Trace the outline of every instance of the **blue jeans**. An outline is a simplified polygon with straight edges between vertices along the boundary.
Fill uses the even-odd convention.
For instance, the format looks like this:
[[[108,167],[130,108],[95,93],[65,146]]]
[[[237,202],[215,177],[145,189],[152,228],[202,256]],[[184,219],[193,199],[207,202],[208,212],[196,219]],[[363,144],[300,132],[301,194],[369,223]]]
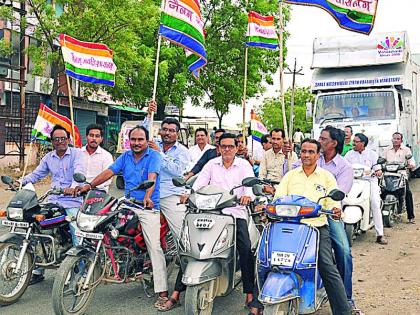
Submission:
[[[72,237],[72,242],[74,247],[75,246],[79,243],[79,239],[75,234],[76,229],[77,229],[75,221],[74,221],[70,223],[70,233]],[[67,215],[76,218],[79,208],[66,208],[65,210]],[[44,274],[45,269],[40,267],[33,270],[33,274],[42,275]]]
[[[353,305],[352,294],[352,275],[353,267],[351,251],[350,247],[349,242],[346,235],[343,222],[334,220],[328,217],[329,230],[332,243],[332,247],[334,250],[337,267],[343,281],[347,297],[349,303]]]

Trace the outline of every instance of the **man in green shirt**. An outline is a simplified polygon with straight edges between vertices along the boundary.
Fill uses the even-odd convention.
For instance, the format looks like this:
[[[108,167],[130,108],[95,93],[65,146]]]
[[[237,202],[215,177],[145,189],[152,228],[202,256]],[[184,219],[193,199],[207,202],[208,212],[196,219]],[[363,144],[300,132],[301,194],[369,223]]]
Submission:
[[[352,127],[348,125],[349,126],[345,126],[344,130],[345,134],[345,138],[343,150],[341,154],[341,156],[345,156],[347,152],[353,149],[352,134],[353,134]]]

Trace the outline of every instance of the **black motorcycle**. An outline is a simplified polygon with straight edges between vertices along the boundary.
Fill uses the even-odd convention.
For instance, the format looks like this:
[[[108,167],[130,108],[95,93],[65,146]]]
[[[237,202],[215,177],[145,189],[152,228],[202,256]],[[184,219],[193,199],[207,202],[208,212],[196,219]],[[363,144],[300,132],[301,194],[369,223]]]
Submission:
[[[40,267],[45,268],[57,268],[65,256],[66,251],[72,247],[72,239],[69,230],[69,223],[64,208],[56,204],[49,203],[41,204],[51,194],[59,195],[63,193],[62,189],[50,189],[38,199],[32,183],[27,185],[20,189],[15,186],[12,178],[8,176],[2,176],[1,181],[10,187],[8,188],[16,193],[10,201],[5,211],[0,212],[0,216],[4,218],[1,222],[3,226],[10,227],[10,232],[0,237],[0,305],[9,305],[15,303],[25,291],[31,278],[33,269]]]

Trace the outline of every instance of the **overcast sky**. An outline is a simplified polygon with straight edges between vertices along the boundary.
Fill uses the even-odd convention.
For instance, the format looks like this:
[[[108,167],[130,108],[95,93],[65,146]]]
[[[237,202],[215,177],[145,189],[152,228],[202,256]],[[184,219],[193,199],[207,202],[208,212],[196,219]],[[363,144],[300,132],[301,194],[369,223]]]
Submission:
[[[291,35],[287,43],[288,50],[287,61],[291,68],[296,57],[298,68],[303,67],[304,76],[297,76],[296,80],[297,86],[309,86],[311,82],[312,71],[310,67],[312,60],[312,45],[314,38],[328,36],[346,36],[358,34],[340,28],[334,19],[328,13],[321,9],[314,7],[292,5],[291,22],[286,26]],[[420,53],[420,0],[379,0],[376,18],[375,25],[371,34],[382,33],[393,31],[408,31],[409,43],[412,53]],[[232,107],[231,113],[222,120],[226,124],[233,125],[242,121],[242,109],[239,107]],[[271,96],[276,94],[279,89],[279,82],[278,75],[275,75],[275,85],[268,88],[267,93],[263,96]],[[254,104],[262,101],[261,99],[258,101],[252,100],[247,103],[247,114]],[[291,85],[291,75],[286,75],[285,82],[285,88]],[[214,112],[202,110],[202,114],[214,117],[216,116]],[[187,106],[187,112],[191,112],[191,107]]]

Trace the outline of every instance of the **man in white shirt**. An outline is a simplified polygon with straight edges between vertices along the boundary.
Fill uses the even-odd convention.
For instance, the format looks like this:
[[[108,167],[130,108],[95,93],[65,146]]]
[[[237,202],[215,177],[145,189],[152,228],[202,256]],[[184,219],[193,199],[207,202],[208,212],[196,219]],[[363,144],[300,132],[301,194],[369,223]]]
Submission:
[[[416,167],[416,163],[412,155],[411,149],[407,147],[403,144],[403,136],[400,132],[395,132],[392,137],[392,146],[387,147],[383,153],[383,157],[389,162],[394,162],[403,163],[407,161],[407,168],[410,170],[414,170]],[[408,222],[414,224],[415,224],[415,218],[414,211],[413,198],[411,190],[410,190],[408,181],[407,179],[406,186],[406,196],[405,194],[406,201]],[[411,159],[407,159],[410,155]]]
[[[100,146],[103,140],[103,129],[101,125],[95,124],[90,124],[86,129],[86,137],[87,145],[81,148],[86,161],[86,178],[87,182],[91,182],[94,178],[108,168],[113,162],[113,158],[111,154]],[[112,179],[111,179],[96,187],[107,192],[108,192]]]
[[[353,150],[349,151],[345,156],[345,159],[351,164],[361,164],[373,170],[378,178],[382,175],[381,166],[377,164],[378,154],[374,151],[365,147],[368,145],[368,139],[363,133],[358,133],[354,135],[353,144]],[[384,236],[382,215],[381,208],[381,204],[380,189],[377,178],[373,177],[370,181],[371,185],[370,204],[372,211],[375,228],[377,237],[376,242],[382,245],[386,245],[387,241]]]
[[[190,148],[189,147],[190,158],[191,158],[190,162],[188,166],[188,170],[189,172],[200,159],[202,156],[207,150],[215,148],[214,146],[209,144],[209,142],[208,131],[204,128],[198,128],[195,132],[195,142],[196,144]]]

